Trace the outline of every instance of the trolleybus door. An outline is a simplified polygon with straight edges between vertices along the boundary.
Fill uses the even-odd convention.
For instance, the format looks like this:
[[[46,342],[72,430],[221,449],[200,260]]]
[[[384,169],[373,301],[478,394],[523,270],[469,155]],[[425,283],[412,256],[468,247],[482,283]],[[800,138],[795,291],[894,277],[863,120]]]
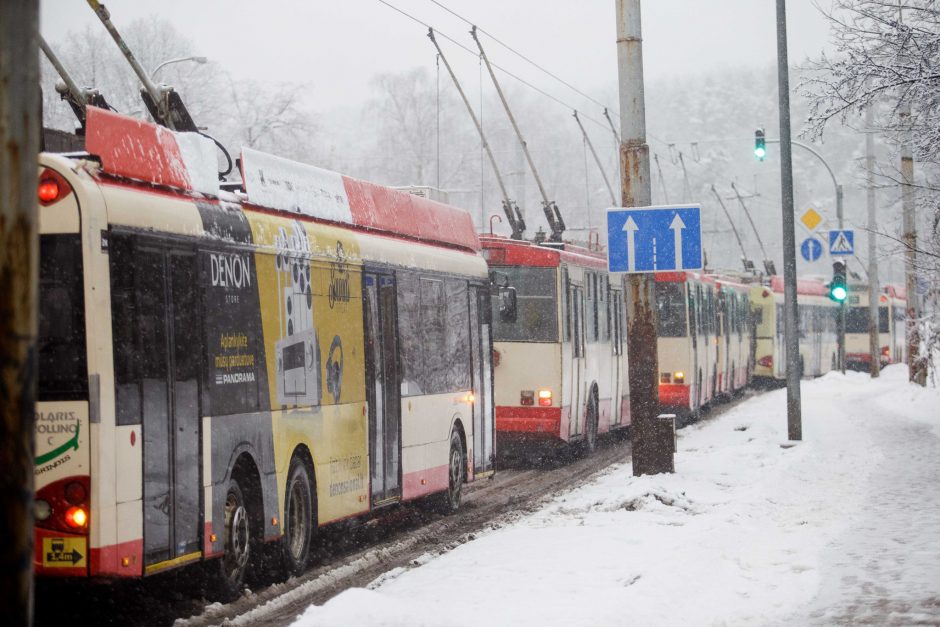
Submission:
[[[699,378],[700,369],[698,351],[698,336],[700,325],[697,303],[701,302],[701,292],[698,286],[693,287],[690,283],[686,282],[688,305],[688,332],[691,343],[691,370],[685,374],[690,386],[690,409],[695,410],[701,405],[701,386]]]
[[[399,500],[401,495],[400,470],[400,426],[401,406],[397,336],[397,301],[395,280],[392,275],[365,273],[363,279],[363,288],[367,369],[367,398],[369,405],[371,496],[373,506]]]
[[[473,405],[473,460],[474,472],[478,474],[492,471],[495,456],[494,445],[495,426],[492,401],[492,384],[490,322],[490,307],[488,290],[478,287],[471,287],[469,293],[470,317],[470,338],[472,373]]]
[[[570,411],[570,435],[579,435],[582,430],[582,383],[585,365],[585,340],[584,301],[582,288],[572,286],[569,295],[569,301],[572,307],[572,389]]]
[[[145,565],[149,565],[197,552],[200,544],[199,390],[200,354],[192,348],[200,345],[196,289],[197,284],[195,255],[190,252],[161,250],[141,247],[137,249],[133,266],[137,278],[135,283],[136,319],[130,321],[139,338],[140,411],[143,439],[143,492]]]

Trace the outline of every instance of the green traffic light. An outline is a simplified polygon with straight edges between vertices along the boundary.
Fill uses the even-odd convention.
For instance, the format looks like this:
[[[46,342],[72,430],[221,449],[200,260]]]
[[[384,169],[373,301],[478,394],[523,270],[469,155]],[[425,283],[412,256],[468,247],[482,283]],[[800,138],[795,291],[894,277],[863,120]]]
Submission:
[[[760,159],[764,159],[766,155],[766,150],[763,146],[759,146],[754,149],[754,153],[756,157]]]
[[[837,301],[841,302],[845,300],[847,296],[847,291],[845,287],[841,285],[833,286],[830,293],[832,298]]]

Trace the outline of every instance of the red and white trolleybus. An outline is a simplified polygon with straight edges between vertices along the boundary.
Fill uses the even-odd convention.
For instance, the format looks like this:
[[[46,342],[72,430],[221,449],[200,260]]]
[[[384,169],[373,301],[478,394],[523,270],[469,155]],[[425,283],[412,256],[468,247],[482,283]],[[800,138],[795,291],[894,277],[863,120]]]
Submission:
[[[493,314],[494,368],[497,443],[499,452],[513,452],[534,443],[554,445],[580,444],[592,451],[598,435],[629,426],[630,422],[625,346],[624,297],[622,283],[610,281],[605,254],[568,244],[537,243],[491,236],[482,238],[483,252],[491,270],[506,275],[517,296],[516,320],[502,320],[495,304]]]
[[[85,155],[40,155],[40,326],[36,450],[36,529],[34,567],[39,576],[140,577],[211,557],[223,597],[236,593],[264,542],[276,546],[286,572],[303,570],[318,526],[372,513],[388,505],[436,494],[446,510],[458,507],[462,484],[494,469],[489,279],[471,217],[462,210],[247,149],[242,153],[240,190],[220,191],[213,145],[194,133],[177,133],[89,106]]]

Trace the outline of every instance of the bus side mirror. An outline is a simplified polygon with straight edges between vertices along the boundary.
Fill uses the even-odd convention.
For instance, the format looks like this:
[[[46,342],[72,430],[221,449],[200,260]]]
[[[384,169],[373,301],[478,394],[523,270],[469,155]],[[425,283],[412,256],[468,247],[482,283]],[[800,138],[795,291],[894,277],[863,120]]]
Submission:
[[[517,318],[517,297],[515,288],[511,287],[501,287],[498,292],[499,316],[501,322],[512,323],[516,322]]]

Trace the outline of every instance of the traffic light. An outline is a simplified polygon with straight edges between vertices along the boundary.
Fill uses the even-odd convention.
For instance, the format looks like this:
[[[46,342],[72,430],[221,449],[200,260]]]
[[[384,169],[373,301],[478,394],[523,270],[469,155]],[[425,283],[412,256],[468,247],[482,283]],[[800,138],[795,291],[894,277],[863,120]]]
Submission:
[[[829,286],[829,298],[834,301],[840,303],[844,302],[848,293],[846,282],[846,276],[845,263],[841,261],[837,261],[833,263],[833,276]]]
[[[755,142],[754,153],[759,161],[763,161],[766,155],[765,134],[764,129],[758,128],[755,132]]]

